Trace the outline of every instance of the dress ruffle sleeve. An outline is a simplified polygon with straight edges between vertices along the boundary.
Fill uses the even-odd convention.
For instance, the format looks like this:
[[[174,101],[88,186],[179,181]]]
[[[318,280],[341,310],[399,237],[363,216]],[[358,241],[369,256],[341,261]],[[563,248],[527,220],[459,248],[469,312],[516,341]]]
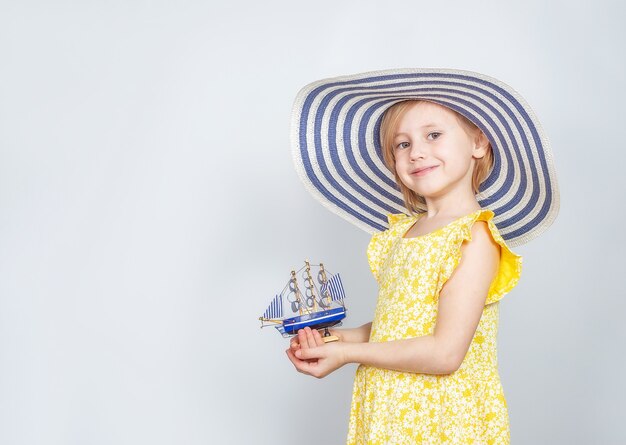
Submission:
[[[370,268],[377,282],[380,282],[379,278],[382,266],[387,258],[391,248],[394,239],[397,235],[399,229],[409,221],[409,216],[402,214],[388,214],[389,229],[377,233],[372,236],[367,248],[367,257]]]
[[[461,246],[464,241],[471,241],[471,229],[474,222],[479,220],[486,221],[493,238],[501,247],[501,251],[499,267],[497,274],[490,286],[485,305],[498,301],[515,287],[520,279],[522,266],[522,257],[512,252],[500,234],[493,220],[494,214],[493,210],[485,209],[474,214],[473,217],[468,219],[467,223],[460,225],[459,230],[453,235],[454,239],[450,246],[450,251],[441,263],[441,268],[438,281],[436,294],[438,295],[446,281],[450,278],[454,270],[458,265],[461,259]]]

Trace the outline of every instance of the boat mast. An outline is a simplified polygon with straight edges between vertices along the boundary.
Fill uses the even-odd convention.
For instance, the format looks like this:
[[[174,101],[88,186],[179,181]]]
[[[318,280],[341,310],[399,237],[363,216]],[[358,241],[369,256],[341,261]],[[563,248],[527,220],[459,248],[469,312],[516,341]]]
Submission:
[[[310,271],[310,265],[308,260],[305,260],[306,269],[305,288],[306,288],[307,300],[310,298],[313,300],[313,311],[316,312],[318,310],[316,298],[314,290],[315,289],[312,277]]]
[[[298,287],[296,273],[293,269],[291,272],[291,282],[293,286],[293,290],[296,296],[296,300],[298,301],[298,307],[299,315],[303,315],[303,311],[302,309],[304,306],[304,302],[299,289]]]
[[[323,263],[320,263],[320,272],[319,272],[322,278],[322,282],[325,286],[327,283],[327,278]],[[330,293],[327,289],[326,292],[324,296],[326,299],[328,305],[332,304],[331,303],[331,298]]]

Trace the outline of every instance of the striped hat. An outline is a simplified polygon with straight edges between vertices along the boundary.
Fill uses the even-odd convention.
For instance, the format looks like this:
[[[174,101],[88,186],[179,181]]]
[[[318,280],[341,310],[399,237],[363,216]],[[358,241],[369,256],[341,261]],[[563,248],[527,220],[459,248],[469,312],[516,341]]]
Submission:
[[[403,197],[392,173],[385,166],[379,138],[380,121],[385,110],[397,102],[410,99],[427,100],[447,107],[465,116],[479,127],[490,140],[494,158],[493,170],[482,184],[476,197],[481,207],[491,209],[495,213],[494,222],[509,246],[521,245],[540,235],[556,218],[559,207],[559,195],[551,149],[538,120],[526,101],[513,89],[499,80],[474,72],[449,69],[420,68],[381,71],[324,79],[305,86],[297,95],[293,109],[291,141],[296,168],[307,189],[326,207],[369,233],[385,230],[388,226],[387,214],[392,213],[410,213],[404,204]]]

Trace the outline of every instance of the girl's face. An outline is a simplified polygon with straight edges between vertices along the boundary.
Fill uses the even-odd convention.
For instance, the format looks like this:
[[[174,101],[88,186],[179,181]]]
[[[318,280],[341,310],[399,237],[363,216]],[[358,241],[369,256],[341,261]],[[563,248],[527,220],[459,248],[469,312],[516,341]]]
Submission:
[[[464,197],[470,191],[475,159],[484,156],[486,152],[486,146],[478,147],[476,139],[468,135],[457,119],[455,112],[437,104],[421,101],[411,106],[400,119],[394,139],[395,168],[404,185],[425,198],[440,198],[451,193]]]

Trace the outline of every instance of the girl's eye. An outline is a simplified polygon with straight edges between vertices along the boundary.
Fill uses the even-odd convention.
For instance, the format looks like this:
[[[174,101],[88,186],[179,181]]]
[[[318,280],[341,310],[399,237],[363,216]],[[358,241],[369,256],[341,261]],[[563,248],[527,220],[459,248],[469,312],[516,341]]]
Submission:
[[[436,139],[440,136],[441,133],[437,132],[432,132],[428,134],[429,138],[431,135],[435,135],[437,136],[433,138]]]
[[[409,143],[407,142],[403,142],[399,143],[396,147],[396,148],[401,149],[407,148],[409,145]]]

